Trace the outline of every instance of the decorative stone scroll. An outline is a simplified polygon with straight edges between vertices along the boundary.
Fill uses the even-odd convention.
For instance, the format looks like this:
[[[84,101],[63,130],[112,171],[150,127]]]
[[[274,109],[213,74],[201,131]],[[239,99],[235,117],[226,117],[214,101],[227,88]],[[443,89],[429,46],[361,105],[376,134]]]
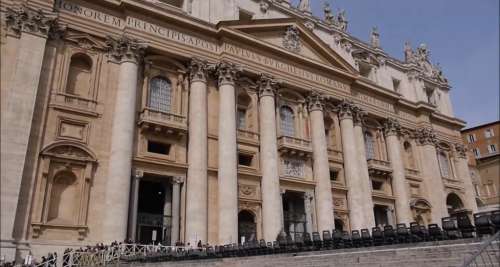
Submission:
[[[209,68],[209,64],[204,60],[202,60],[198,58],[192,58],[192,59],[189,66],[189,77],[191,81],[192,82],[197,81],[206,82],[206,80]]]
[[[462,158],[466,158],[466,154],[467,150],[465,146],[463,144],[459,143],[455,144],[455,149],[457,153],[458,157]]]
[[[6,8],[6,22],[7,28],[13,32],[18,35],[22,32],[25,32],[40,35],[44,37],[48,36],[50,31],[52,27],[57,27],[57,19],[55,15],[46,13],[39,9],[34,9],[27,6],[23,5],[16,9]]]
[[[324,96],[316,92],[311,92],[307,99],[307,103],[309,111],[309,112],[313,111],[318,110],[322,111],[324,107]]]
[[[123,35],[118,38],[115,38],[111,36],[107,36],[106,44],[108,52],[113,59],[119,62],[132,62],[137,63],[141,62],[146,48],[145,44],[137,39]]]
[[[384,129],[384,134],[387,136],[393,135],[397,135],[399,134],[401,130],[401,127],[400,122],[393,118],[388,118],[384,123],[383,127]]]
[[[219,63],[218,63],[215,70],[219,85],[220,86],[224,84],[234,84],[242,70],[241,67],[233,63],[223,61]]]
[[[259,97],[267,96],[271,96],[274,97],[276,93],[278,82],[271,75],[265,74],[261,74],[260,78],[258,82],[259,90]]]
[[[294,25],[287,27],[285,34],[283,38],[283,46],[287,49],[293,52],[300,52],[301,48],[300,38],[299,33],[298,27]]]
[[[432,129],[430,128],[421,128],[416,131],[416,138],[419,144],[424,145],[435,145],[437,141],[436,136],[436,135]]]

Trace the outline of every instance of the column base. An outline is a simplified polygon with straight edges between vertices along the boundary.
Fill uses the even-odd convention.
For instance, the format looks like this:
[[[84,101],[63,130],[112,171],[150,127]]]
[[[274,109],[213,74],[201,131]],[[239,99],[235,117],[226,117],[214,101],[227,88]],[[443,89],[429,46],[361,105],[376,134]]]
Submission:
[[[11,262],[15,260],[16,260],[16,244],[14,240],[0,240],[0,257],[6,261],[4,262]],[[2,262],[0,262],[0,263],[4,263]]]

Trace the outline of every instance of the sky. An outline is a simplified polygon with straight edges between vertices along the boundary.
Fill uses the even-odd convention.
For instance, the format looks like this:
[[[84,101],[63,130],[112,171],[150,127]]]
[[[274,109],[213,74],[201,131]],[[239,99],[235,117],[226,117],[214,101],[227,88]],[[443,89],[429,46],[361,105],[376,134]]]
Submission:
[[[499,119],[499,93],[500,89],[499,78],[500,74],[499,63],[500,59],[499,50],[499,0],[327,0],[336,14],[338,9],[345,9],[349,23],[348,32],[361,40],[368,41],[372,26],[377,26],[380,34],[380,38],[382,49],[394,58],[404,59],[403,47],[404,43],[408,39],[414,48],[421,43],[427,44],[431,54],[431,60],[433,64],[439,62],[452,88],[450,93],[455,116],[466,121],[467,128]],[[316,16],[323,18],[323,6],[324,0],[311,0],[313,12]],[[294,0],[295,4],[300,0]]]

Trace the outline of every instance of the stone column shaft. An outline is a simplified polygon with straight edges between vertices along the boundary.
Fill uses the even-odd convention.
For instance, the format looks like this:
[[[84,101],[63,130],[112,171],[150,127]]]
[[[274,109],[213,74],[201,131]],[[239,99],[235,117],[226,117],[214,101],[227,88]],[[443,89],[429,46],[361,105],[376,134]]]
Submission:
[[[171,237],[171,245],[175,245],[176,242],[179,241],[180,219],[180,186],[182,181],[182,177],[175,177],[173,178],[172,189],[172,214]]]
[[[236,108],[235,85],[234,81],[238,71],[237,67],[229,63],[223,62],[218,65],[217,71],[219,82],[219,111],[218,162],[218,210],[219,214],[218,223],[219,236],[218,240],[219,244],[237,243],[238,239],[238,191],[237,168],[236,118]]]
[[[203,242],[207,242],[208,207],[208,197],[207,156],[208,152],[207,143],[207,87],[206,74],[207,64],[199,60],[193,60],[191,64],[189,104],[189,123],[188,160],[188,173],[186,183],[186,222],[185,241],[195,245],[199,239]]]
[[[312,234],[313,229],[312,224],[312,207],[311,202],[312,198],[312,194],[306,193],[304,195],[304,202],[306,221],[306,227],[305,231],[310,234]],[[333,229],[332,227],[330,230],[330,232],[332,228]]]
[[[393,119],[388,119],[385,124],[385,131],[388,154],[388,157],[393,170],[392,177],[392,186],[395,199],[396,217],[398,223],[403,223],[408,224],[413,221],[412,213],[410,207],[410,198],[406,181],[405,170],[402,153],[401,152],[401,145],[398,136],[398,132],[400,127],[398,122]]]
[[[309,98],[309,106],[311,123],[313,158],[313,173],[316,184],[315,192],[316,194],[317,220],[317,231],[320,232],[327,230],[331,231],[334,227],[333,201],[332,194],[330,176],[330,172],[325,131],[324,118],[320,96],[314,95]]]
[[[138,208],[138,204],[140,180],[143,176],[143,172],[141,171],[136,170],[135,176],[131,179],[133,179],[132,184],[131,199],[131,203],[129,212],[130,216],[129,217],[128,238],[136,242],[137,220]]]
[[[275,104],[273,82],[272,78],[262,75],[260,82],[260,96],[259,111],[260,133],[260,163],[262,175],[261,187],[262,191],[263,236],[266,241],[271,241],[276,240],[278,234],[282,228],[282,221],[283,217],[282,206],[282,201],[280,195],[280,184],[278,170],[277,138],[276,129],[276,123]]]
[[[468,165],[467,158],[464,145],[462,144],[456,144],[455,146],[457,153],[457,162],[456,166],[458,171],[458,176],[457,178],[463,181],[463,187],[464,185],[466,199],[465,199],[464,203],[467,209],[470,209],[475,214],[478,210],[475,191],[470,172]]]

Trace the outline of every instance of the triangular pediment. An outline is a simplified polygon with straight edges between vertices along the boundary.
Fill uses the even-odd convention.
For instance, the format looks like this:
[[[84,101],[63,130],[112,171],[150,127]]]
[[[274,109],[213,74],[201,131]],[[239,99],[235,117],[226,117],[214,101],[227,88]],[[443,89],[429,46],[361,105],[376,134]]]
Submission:
[[[294,55],[306,58],[309,60],[341,70],[348,73],[355,73],[356,71],[353,66],[311,31],[301,22],[294,19],[267,19],[265,20],[239,21],[234,21],[221,23],[221,25],[253,37],[257,40],[264,42],[272,46],[278,47]]]
[[[84,34],[76,33],[74,34],[68,34],[64,39],[86,49],[103,50],[107,49],[106,48],[105,44],[97,39],[87,34]]]

